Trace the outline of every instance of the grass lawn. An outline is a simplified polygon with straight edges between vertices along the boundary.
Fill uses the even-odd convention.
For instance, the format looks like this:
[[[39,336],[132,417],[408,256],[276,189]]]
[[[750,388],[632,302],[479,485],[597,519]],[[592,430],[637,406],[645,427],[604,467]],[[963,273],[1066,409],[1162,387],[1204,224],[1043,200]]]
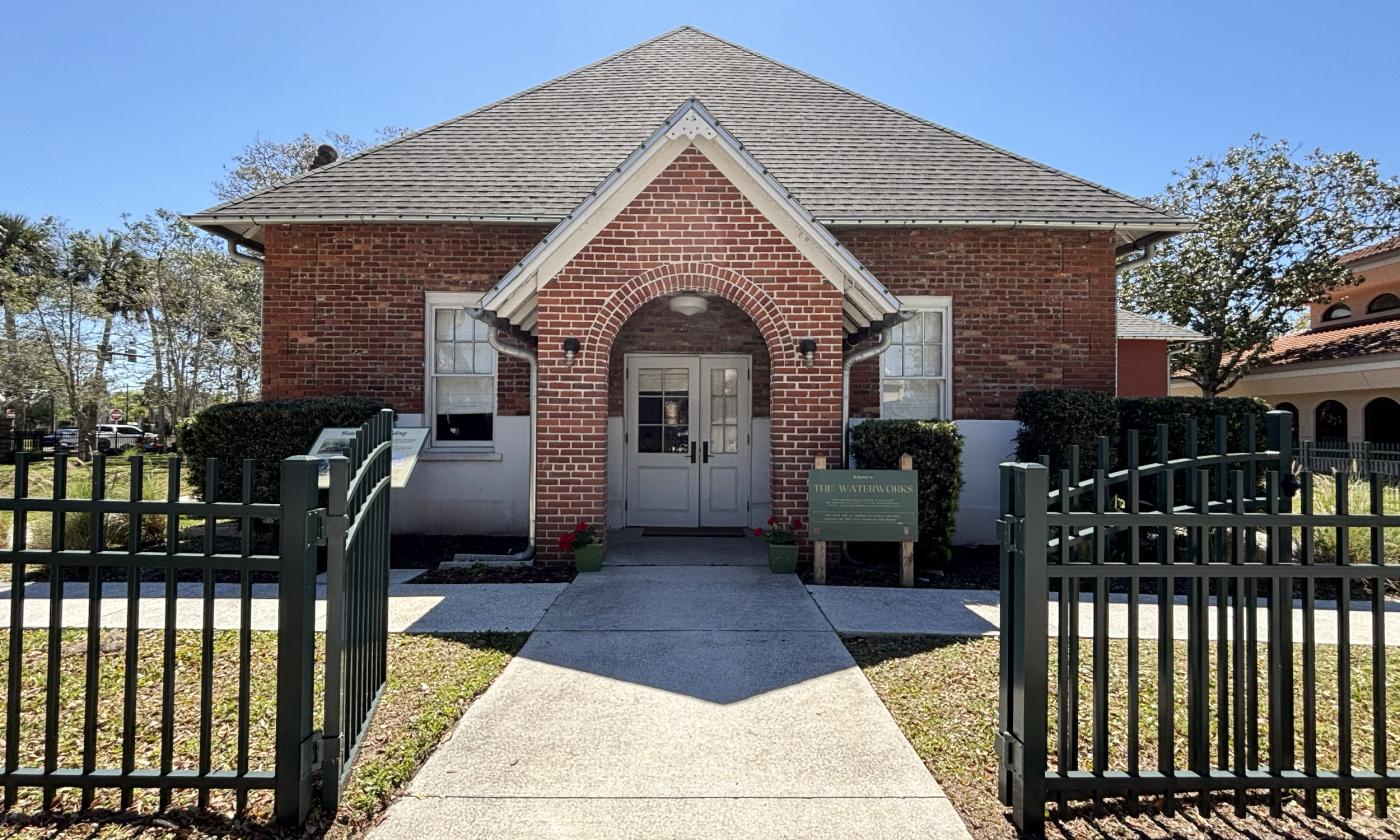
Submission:
[[[338,813],[314,812],[305,832],[283,832],[269,826],[272,802],[270,792],[251,793],[246,817],[233,818],[233,794],[213,793],[211,813],[196,812],[194,793],[175,793],[173,809],[156,814],[156,792],[138,792],[134,811],[117,814],[118,792],[98,791],[93,810],[77,814],[78,792],[63,791],[54,814],[42,815],[36,791],[22,791],[20,805],[0,826],[0,837],[63,838],[354,837],[389,804],[473,700],[492,682],[524,641],[526,634],[421,635],[396,634],[389,636],[387,687],[362,745]],[[252,636],[250,768],[271,770],[273,761],[276,634],[260,631]],[[213,769],[231,769],[236,756],[237,631],[218,631],[215,635]],[[138,767],[159,767],[161,667],[161,632],[143,630],[139,644]],[[63,631],[59,766],[80,766],[85,630]],[[103,631],[100,682],[105,687],[99,707],[98,766],[119,765],[124,645],[122,631]],[[197,717],[200,634],[196,631],[177,632],[177,692],[187,701],[179,705],[174,738],[175,767],[194,768],[198,750]],[[47,631],[25,631],[22,764],[33,766],[42,762],[43,693]],[[0,631],[0,659],[7,667],[8,634]]]
[[[963,817],[975,838],[1011,838],[1017,836],[996,797],[996,760],[993,745],[996,724],[999,640],[993,638],[849,637],[846,644],[903,731]],[[1067,809],[1049,808],[1048,837],[1161,838],[1233,838],[1400,837],[1400,824],[1393,815],[1385,824],[1369,816],[1371,793],[1356,794],[1356,817],[1350,821],[1325,815],[1326,808],[1335,808],[1336,793],[1321,794],[1324,813],[1312,821],[1305,816],[1300,799],[1289,802],[1282,820],[1268,817],[1267,800],[1252,801],[1248,819],[1236,818],[1232,803],[1219,800],[1210,818],[1197,815],[1194,797],[1172,817],[1163,816],[1155,801],[1145,798],[1143,815],[1130,815],[1110,805],[1105,816],[1093,817],[1087,802]],[[1368,766],[1371,759],[1370,649],[1352,645],[1354,760],[1357,767]],[[1330,767],[1336,748],[1336,661],[1335,648],[1318,650],[1318,700],[1319,767]],[[1111,729],[1120,734],[1109,759],[1121,768],[1126,747],[1122,741],[1128,686],[1125,673],[1126,642],[1110,642]],[[1141,731],[1143,763],[1155,762],[1155,647],[1143,642],[1145,680],[1137,688],[1142,706]],[[1092,729],[1088,699],[1092,662],[1087,644],[1081,654],[1081,767],[1091,767],[1087,760]],[[1387,681],[1388,749],[1391,767],[1400,753],[1400,679]],[[1185,646],[1178,643],[1178,686],[1184,686]],[[1400,673],[1400,650],[1389,651],[1387,673]],[[1184,729],[1184,704],[1179,704],[1178,734]],[[1400,797],[1391,793],[1392,816],[1400,804]],[[1050,743],[1054,744],[1054,712],[1052,707]],[[1260,735],[1268,743],[1266,724]]]

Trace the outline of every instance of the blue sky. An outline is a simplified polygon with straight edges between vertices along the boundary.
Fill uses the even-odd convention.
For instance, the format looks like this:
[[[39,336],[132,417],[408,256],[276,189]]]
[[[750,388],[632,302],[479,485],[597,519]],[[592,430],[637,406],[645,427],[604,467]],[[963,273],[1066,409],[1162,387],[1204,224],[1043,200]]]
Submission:
[[[161,205],[189,213],[214,203],[211,186],[232,154],[256,136],[279,139],[331,129],[366,136],[383,125],[423,126],[472,109],[686,22],[945,125],[1134,195],[1153,194],[1194,154],[1217,152],[1258,132],[1332,150],[1350,148],[1380,160],[1386,174],[1400,173],[1400,63],[1395,60],[1400,3],[1331,2],[1020,3],[740,2],[421,3],[417,2],[73,2],[7,3],[0,39],[5,131],[0,133],[0,210],[62,217],[81,227],[103,228]]]

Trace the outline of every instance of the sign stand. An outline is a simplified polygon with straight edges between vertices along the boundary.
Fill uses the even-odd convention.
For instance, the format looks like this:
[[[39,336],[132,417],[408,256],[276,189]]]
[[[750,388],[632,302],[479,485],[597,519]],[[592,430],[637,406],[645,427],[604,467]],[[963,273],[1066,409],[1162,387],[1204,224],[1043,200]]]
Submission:
[[[914,586],[914,562],[913,553],[914,543],[910,541],[902,541],[900,555],[901,559],[900,578],[901,587],[910,588]],[[906,471],[913,469],[912,455],[906,453],[900,456],[899,469]]]
[[[813,584],[824,585],[826,581],[826,542],[818,539],[814,544],[813,573]],[[814,463],[814,469],[824,471],[827,467],[827,456],[816,456]]]

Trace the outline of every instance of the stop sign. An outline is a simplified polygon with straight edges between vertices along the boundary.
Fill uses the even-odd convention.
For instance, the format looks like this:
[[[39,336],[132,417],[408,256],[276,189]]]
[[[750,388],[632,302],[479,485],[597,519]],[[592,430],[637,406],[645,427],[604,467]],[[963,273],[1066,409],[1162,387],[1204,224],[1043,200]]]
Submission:
[[[114,423],[119,422],[123,419],[123,412],[118,409],[112,409],[109,415],[110,422]]]

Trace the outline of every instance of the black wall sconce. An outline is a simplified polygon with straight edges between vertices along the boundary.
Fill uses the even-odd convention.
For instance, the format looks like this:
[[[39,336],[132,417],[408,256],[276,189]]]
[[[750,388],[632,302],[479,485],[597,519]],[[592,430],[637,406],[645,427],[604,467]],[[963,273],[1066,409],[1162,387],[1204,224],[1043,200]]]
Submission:
[[[581,344],[578,338],[574,337],[567,337],[563,343],[563,347],[566,364],[570,367],[574,365],[576,357],[581,348]]]
[[[804,366],[810,366],[814,363],[817,344],[815,340],[811,338],[803,338],[798,343],[798,351],[802,358]]]

